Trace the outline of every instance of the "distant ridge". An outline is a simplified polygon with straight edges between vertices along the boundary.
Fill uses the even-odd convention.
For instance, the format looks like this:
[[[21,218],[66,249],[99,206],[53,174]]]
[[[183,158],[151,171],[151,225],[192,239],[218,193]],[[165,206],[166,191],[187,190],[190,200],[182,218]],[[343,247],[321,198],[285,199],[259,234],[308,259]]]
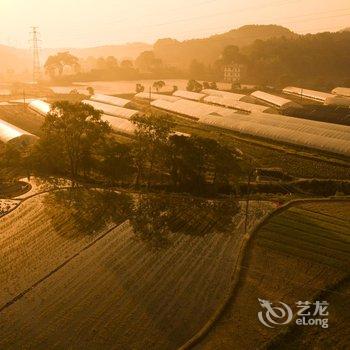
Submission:
[[[217,60],[218,56],[227,45],[235,45],[241,47],[251,44],[256,40],[265,40],[273,38],[282,37],[290,38],[298,35],[287,28],[276,25],[247,25],[239,28],[231,30],[225,33],[214,35],[208,38],[187,40],[181,42],[174,39],[159,39],[154,45],[154,51],[156,56],[168,64],[181,67],[188,66],[191,61],[195,59],[206,64],[210,64]]]

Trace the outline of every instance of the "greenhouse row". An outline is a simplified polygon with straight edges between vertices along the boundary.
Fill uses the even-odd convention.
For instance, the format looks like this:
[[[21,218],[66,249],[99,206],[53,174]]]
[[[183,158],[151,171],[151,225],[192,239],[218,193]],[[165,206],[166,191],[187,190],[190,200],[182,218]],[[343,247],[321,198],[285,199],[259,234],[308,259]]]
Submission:
[[[290,100],[277,96],[261,91],[256,91],[252,93],[251,92],[251,96],[260,101],[272,106],[280,109],[284,109],[290,107],[300,107],[299,105],[295,103]]]
[[[113,96],[102,94],[95,94],[90,97],[90,100],[102,103],[113,105],[119,107],[124,107],[131,102],[130,101],[130,100]]]
[[[342,87],[337,87],[332,90],[332,94],[334,94],[340,96],[346,97],[350,97],[350,88]]]
[[[265,106],[249,103],[235,100],[229,97],[213,96],[206,96],[203,101],[207,103],[210,103],[220,105],[224,107],[232,108],[238,110],[248,112],[267,112],[272,111],[272,108]]]
[[[283,93],[292,95],[297,96],[301,98],[304,98],[314,100],[319,102],[324,103],[327,98],[335,97],[332,94],[313,90],[305,89],[298,87],[287,87],[283,89]]]
[[[100,110],[105,114],[113,116],[118,117],[129,119],[133,116],[138,114],[138,111],[130,109],[119,107],[112,105],[94,101],[88,100],[83,100],[82,102],[86,104],[88,104],[95,108],[95,109]]]
[[[207,95],[203,93],[199,93],[185,90],[178,90],[173,93],[173,96],[182,98],[190,100],[199,101],[203,99],[203,98]]]
[[[44,101],[40,100],[33,100],[28,104],[29,108],[39,113],[40,114],[45,115],[50,112],[51,106],[50,104]]]
[[[199,122],[205,124],[231,130],[245,134],[269,139],[271,140],[320,150],[345,156],[350,156],[350,127],[344,126],[341,128],[332,128],[332,124],[319,122],[309,123],[305,123],[299,119],[295,123],[294,118],[277,115],[258,115],[260,114],[244,115],[236,114],[236,118],[226,118],[215,116],[205,116],[199,119]]]
[[[154,107],[178,114],[187,116],[198,119],[205,115],[216,114],[222,116],[230,117],[235,115],[236,111],[226,108],[207,104],[188,100],[181,99],[174,102],[170,102],[162,100],[157,100],[150,103]]]
[[[163,94],[152,93],[146,92],[139,92],[141,93],[137,93],[134,97],[139,99],[152,100],[158,100],[158,99],[167,101],[172,102],[179,100],[181,98],[177,97]]]
[[[128,119],[139,112],[137,111],[115,106],[88,100],[84,100],[83,102],[92,106],[97,109],[103,110],[104,114],[101,115],[101,120],[108,122],[113,130],[117,132],[121,132],[129,134],[133,134],[133,133],[136,128],[134,124],[130,121]],[[31,104],[31,108],[36,111],[45,116],[51,109],[51,105],[45,102],[37,100]],[[0,139],[1,141],[1,134]]]
[[[133,134],[136,129],[136,127],[130,120],[117,117],[104,114],[101,116],[101,120],[109,123],[114,132],[120,132],[128,134]]]
[[[22,136],[25,135],[29,135],[34,137],[34,135],[15,126],[0,119],[0,142],[6,143],[9,141]]]
[[[211,96],[223,97],[232,99],[233,100],[238,101],[242,100],[245,96],[244,94],[240,94],[224,91],[212,89],[205,89],[200,92],[202,93]]]

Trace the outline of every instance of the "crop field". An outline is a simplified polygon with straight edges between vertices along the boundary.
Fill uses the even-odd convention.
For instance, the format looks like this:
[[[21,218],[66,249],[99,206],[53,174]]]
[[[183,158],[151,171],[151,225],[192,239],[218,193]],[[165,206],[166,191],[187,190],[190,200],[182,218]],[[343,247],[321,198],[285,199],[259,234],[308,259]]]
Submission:
[[[201,126],[191,121],[184,120],[183,118],[173,117],[178,126],[177,130],[205,137],[213,138],[229,146],[239,148],[245,154],[254,158],[257,167],[279,167],[292,176],[303,178],[350,179],[350,166],[332,163],[324,160],[310,157],[305,154],[305,156],[299,154],[286,147],[277,147],[272,143],[268,144],[266,141],[264,146],[259,140],[247,137],[242,138],[229,131],[219,131],[207,126]]]
[[[57,191],[53,194],[39,195],[25,201],[14,211],[0,219],[0,284],[5,287],[0,290],[0,348],[61,349],[65,348],[176,349],[204,325],[228,290],[239,245],[244,234],[244,217],[243,204],[232,202],[215,202],[182,198],[137,197],[113,193],[104,194],[97,191]],[[249,224],[253,225],[274,206],[268,202],[252,202]]]
[[[341,311],[343,299],[349,298],[349,283],[342,284],[349,277],[350,257],[350,220],[348,214],[350,210],[350,202],[340,201],[337,202],[316,202],[294,206],[273,217],[265,224],[258,231],[248,247],[247,254],[242,264],[241,278],[231,303],[229,304],[222,317],[202,343],[197,346],[198,349],[233,349],[237,348],[248,349],[253,348],[256,344],[267,346],[286,326],[280,326],[276,328],[267,328],[258,321],[257,315],[261,308],[257,298],[278,302],[283,301],[296,310],[295,303],[300,300],[330,300],[329,312],[331,316],[330,320],[335,320]],[[336,339],[340,342],[344,341],[347,332],[343,325],[338,328],[316,329],[317,327],[302,327],[293,325],[290,342],[295,345],[311,343],[312,334],[317,334],[320,342],[328,338],[328,331],[330,339]],[[282,336],[282,344],[289,344]],[[348,316],[344,315],[338,319],[342,320]],[[330,348],[343,348],[334,346],[334,342]]]
[[[1,119],[22,129],[26,131],[35,135],[40,136],[40,130],[42,123],[43,125],[44,118],[38,114],[32,111],[28,108],[26,108],[22,105],[11,105],[9,106],[0,106],[0,119]]]

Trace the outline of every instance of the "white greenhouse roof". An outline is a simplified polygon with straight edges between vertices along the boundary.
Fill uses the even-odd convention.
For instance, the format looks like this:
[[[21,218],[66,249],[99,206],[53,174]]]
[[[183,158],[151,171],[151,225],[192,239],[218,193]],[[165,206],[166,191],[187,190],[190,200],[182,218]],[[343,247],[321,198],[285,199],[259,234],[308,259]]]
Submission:
[[[153,93],[152,91],[151,96],[151,100],[156,100],[158,99],[167,101],[171,102],[176,101],[180,99],[180,97],[177,97],[163,94]],[[150,98],[150,93],[148,92],[139,92],[141,93],[137,93],[134,97],[136,98],[149,100]]]
[[[128,134],[133,134],[136,129],[136,127],[130,120],[117,117],[104,114],[101,116],[101,120],[109,123],[114,132],[120,132]]]
[[[115,106],[94,101],[88,100],[83,100],[82,102],[86,104],[88,104],[95,108],[95,109],[100,110],[105,114],[117,117],[125,118],[128,119],[137,114],[138,114],[138,111],[130,109]]]
[[[0,119],[0,141],[5,143],[11,140],[21,136],[24,135],[29,135],[33,136],[32,134],[17,127]]]
[[[350,97],[350,88],[344,87],[337,87],[332,90],[332,94],[338,95],[341,96]]]
[[[258,113],[248,115],[236,114],[236,118],[226,118],[214,116],[206,116],[199,119],[199,122],[210,125],[254,136],[265,138],[276,141],[302,146],[346,156],[350,156],[350,127],[346,126],[320,122],[278,115]]]
[[[235,100],[229,97],[212,96],[208,96],[204,98],[204,102],[211,103],[219,105],[226,107],[233,108],[237,110],[248,112],[265,112],[271,109],[269,107],[255,104],[243,102],[241,101]]]
[[[214,96],[221,97],[230,98],[234,100],[238,101],[245,97],[245,95],[241,94],[234,93],[230,92],[217,90],[213,89],[205,89],[200,92],[202,93],[210,96]]]
[[[173,95],[174,96],[186,99],[197,101],[199,101],[207,95],[200,93],[190,91],[182,90],[178,90],[174,92]]]
[[[31,109],[43,115],[45,115],[50,112],[51,107],[50,104],[41,100],[32,100],[34,101],[30,101],[28,105]]]
[[[289,94],[305,98],[318,101],[323,103],[328,98],[333,96],[332,94],[313,90],[305,89],[298,87],[287,87],[283,89],[283,93],[288,94]]]
[[[112,96],[103,94],[95,94],[91,96],[90,99],[91,100],[98,102],[104,103],[120,107],[125,107],[129,102],[130,104],[130,100],[122,98]]]
[[[295,103],[290,100],[277,96],[261,91],[256,91],[252,93],[251,92],[251,96],[266,103],[274,106],[279,108],[283,108]]]
[[[338,95],[334,96],[333,94],[333,97],[329,97],[325,99],[324,104],[327,105],[332,105],[339,106],[350,107],[350,97],[340,96]]]
[[[181,99],[175,102],[171,102],[160,100],[153,101],[151,104],[154,107],[162,109],[178,114],[183,115],[194,118],[199,118],[206,115],[213,114],[224,116],[228,117],[233,116],[236,114],[234,110],[226,108],[193,101]]]

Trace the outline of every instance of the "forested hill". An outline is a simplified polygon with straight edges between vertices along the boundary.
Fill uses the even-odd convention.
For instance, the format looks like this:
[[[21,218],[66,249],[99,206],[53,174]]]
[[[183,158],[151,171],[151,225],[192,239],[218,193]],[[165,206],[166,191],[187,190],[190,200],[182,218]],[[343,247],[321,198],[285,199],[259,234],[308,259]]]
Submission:
[[[350,46],[350,32],[344,30],[343,32],[331,33],[328,32],[316,34],[300,35],[293,38],[277,38],[264,41],[259,40],[242,50],[246,57],[248,64],[248,78],[251,82],[271,85],[279,85],[284,86],[289,84],[298,85],[298,83],[308,86],[321,86],[327,89],[333,85],[338,86],[350,86],[350,66],[349,62]]]
[[[208,38],[187,40],[182,42],[174,39],[159,39],[154,45],[154,53],[157,58],[161,59],[164,63],[169,65],[183,68],[188,66],[194,59],[207,65],[215,62],[220,54],[226,46],[235,45],[239,47],[243,47],[253,43],[256,39],[264,40],[281,37],[292,38],[298,35],[284,27],[275,25],[247,25],[222,34],[215,35]]]

